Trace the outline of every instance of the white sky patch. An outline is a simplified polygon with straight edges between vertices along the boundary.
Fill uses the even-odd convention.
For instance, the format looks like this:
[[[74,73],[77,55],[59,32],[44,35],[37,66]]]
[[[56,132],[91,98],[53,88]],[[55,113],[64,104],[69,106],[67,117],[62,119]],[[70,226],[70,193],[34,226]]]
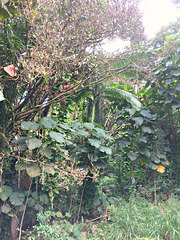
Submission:
[[[180,18],[180,9],[177,8],[171,1],[172,0],[142,0],[141,4],[140,5],[140,10],[142,11],[143,15],[143,24],[145,29],[145,33],[148,37],[149,38],[154,37],[156,33],[160,30],[162,26],[166,26],[171,23],[176,21],[179,16]]]
[[[145,35],[146,34],[148,38],[153,38],[158,31],[164,26],[166,26],[176,21],[180,15],[180,9],[179,9],[173,4],[171,0],[141,0],[140,9],[143,15],[143,18],[142,18],[145,31]],[[110,41],[104,40],[104,45],[103,43],[102,49],[107,52],[109,52],[122,51],[128,43],[128,41],[123,41],[117,38],[116,40]]]

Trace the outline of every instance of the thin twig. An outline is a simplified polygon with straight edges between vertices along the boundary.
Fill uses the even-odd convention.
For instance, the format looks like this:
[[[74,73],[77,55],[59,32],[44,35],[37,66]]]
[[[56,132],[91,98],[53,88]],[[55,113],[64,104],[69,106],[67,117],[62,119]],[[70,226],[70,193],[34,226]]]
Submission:
[[[32,183],[32,179],[31,177],[31,181],[29,186],[28,193],[27,195],[25,204],[24,209],[21,220],[20,228],[19,232],[19,236],[18,240],[21,240],[22,228],[24,218],[26,210],[28,200],[31,187]]]
[[[79,221],[80,212],[83,198],[85,188],[86,184],[86,180],[85,182],[81,196],[81,199],[79,208],[77,221]]]

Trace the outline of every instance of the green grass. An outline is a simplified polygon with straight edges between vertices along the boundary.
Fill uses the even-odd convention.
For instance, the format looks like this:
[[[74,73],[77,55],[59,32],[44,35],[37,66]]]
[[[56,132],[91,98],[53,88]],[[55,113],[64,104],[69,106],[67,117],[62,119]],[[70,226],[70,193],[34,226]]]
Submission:
[[[86,239],[97,240],[103,239],[108,240],[180,240],[180,201],[173,199],[167,201],[162,203],[159,203],[157,207],[150,203],[144,199],[140,198],[136,199],[131,199],[128,203],[123,201],[119,203],[117,207],[111,206],[111,215],[110,219],[106,225],[101,223],[95,225],[100,228],[99,232],[95,235]]]
[[[32,233],[28,239],[37,239],[36,236],[41,236],[39,239],[81,240],[180,240],[180,201],[176,199],[171,199],[165,202],[159,203],[157,207],[150,203],[146,199],[140,198],[132,198],[127,202],[120,200],[116,206],[111,205],[110,210],[110,218],[106,221],[96,221],[89,223],[84,222],[82,223],[70,224],[66,219],[62,219],[57,213],[49,212],[43,213],[38,215],[38,223],[35,227],[36,231]],[[58,215],[54,221],[49,224],[49,217]],[[82,231],[86,233],[87,236],[82,236]]]

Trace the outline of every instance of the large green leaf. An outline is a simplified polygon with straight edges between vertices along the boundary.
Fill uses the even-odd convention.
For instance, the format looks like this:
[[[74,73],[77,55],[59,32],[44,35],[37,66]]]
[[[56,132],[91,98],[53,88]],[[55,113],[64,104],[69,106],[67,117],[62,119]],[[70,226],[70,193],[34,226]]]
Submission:
[[[132,161],[136,160],[137,156],[137,153],[135,152],[130,152],[127,154],[131,161]]]
[[[26,169],[28,165],[26,164],[28,163],[16,163],[15,167],[16,171],[21,171]]]
[[[120,102],[121,104],[121,100],[125,100],[133,106],[134,108],[139,109],[142,107],[142,103],[141,103],[140,99],[139,99],[134,95],[126,91],[119,89],[112,88],[108,87],[110,88],[106,88],[104,92],[105,97],[109,100],[113,102],[118,105],[119,105]]]
[[[21,124],[22,129],[27,130],[31,129],[36,130],[39,128],[39,124],[35,123],[36,122],[27,121],[23,121]]]
[[[41,194],[39,197],[40,202],[47,205],[49,203],[49,199],[47,194]]]
[[[137,118],[132,118],[132,120],[134,120],[138,125],[142,125],[142,124],[144,120],[142,117],[135,117]]]
[[[146,133],[152,133],[153,131],[150,127],[142,126],[142,131]]]
[[[31,177],[36,177],[40,175],[41,173],[41,168],[39,166],[35,165],[31,165],[26,168],[27,174]]]
[[[99,148],[101,144],[101,141],[97,139],[89,138],[88,140],[91,145],[97,148]]]
[[[60,143],[64,143],[66,141],[63,135],[62,134],[57,132],[52,131],[50,132],[49,133],[50,137]]]
[[[14,193],[10,196],[10,200],[11,204],[16,205],[14,206],[18,206],[22,204],[23,204],[25,198],[25,194],[20,192],[12,192]]]
[[[52,128],[56,128],[57,126],[57,124],[55,120],[50,117],[45,117],[41,120],[40,124],[44,126],[44,127],[48,129]]]
[[[99,149],[101,152],[105,152],[107,154],[111,155],[112,153],[112,152],[111,148],[104,146],[100,146]]]
[[[35,138],[30,138],[26,140],[27,145],[29,149],[30,150],[31,150],[41,147],[42,143],[42,140]]]
[[[6,185],[3,185],[1,190],[2,190],[0,193],[0,199],[3,201],[5,201],[12,195],[13,191],[11,187]]]
[[[151,155],[150,151],[148,151],[150,150],[144,147],[143,147],[139,149],[139,152],[144,155],[148,157],[152,156]]]

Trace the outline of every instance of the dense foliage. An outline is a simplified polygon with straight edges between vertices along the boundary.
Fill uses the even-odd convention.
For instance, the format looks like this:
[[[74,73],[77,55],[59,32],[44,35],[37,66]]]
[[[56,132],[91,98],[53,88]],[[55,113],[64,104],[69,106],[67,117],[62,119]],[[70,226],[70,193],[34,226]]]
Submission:
[[[112,1],[87,1],[79,0],[51,1],[47,0],[31,1],[8,1],[0,2],[0,174],[0,204],[1,208],[0,229],[2,239],[69,239],[121,239],[160,238],[178,239],[180,233],[178,221],[179,215],[170,204],[179,205],[180,129],[180,73],[179,69],[180,61],[179,21],[163,30],[153,40],[145,41],[140,13],[138,9],[138,2],[132,0]],[[97,50],[104,39],[118,37],[130,41],[130,47],[122,53],[107,55]],[[170,196],[174,197],[167,205],[167,211],[173,211],[173,216],[168,212],[164,213],[165,205],[161,205],[161,201],[169,200]],[[138,227],[142,219],[145,219],[144,228]],[[161,229],[154,225],[153,221],[157,222]],[[97,220],[99,225],[90,225]],[[135,203],[134,196],[139,202]],[[151,232],[148,224],[152,225]]]

